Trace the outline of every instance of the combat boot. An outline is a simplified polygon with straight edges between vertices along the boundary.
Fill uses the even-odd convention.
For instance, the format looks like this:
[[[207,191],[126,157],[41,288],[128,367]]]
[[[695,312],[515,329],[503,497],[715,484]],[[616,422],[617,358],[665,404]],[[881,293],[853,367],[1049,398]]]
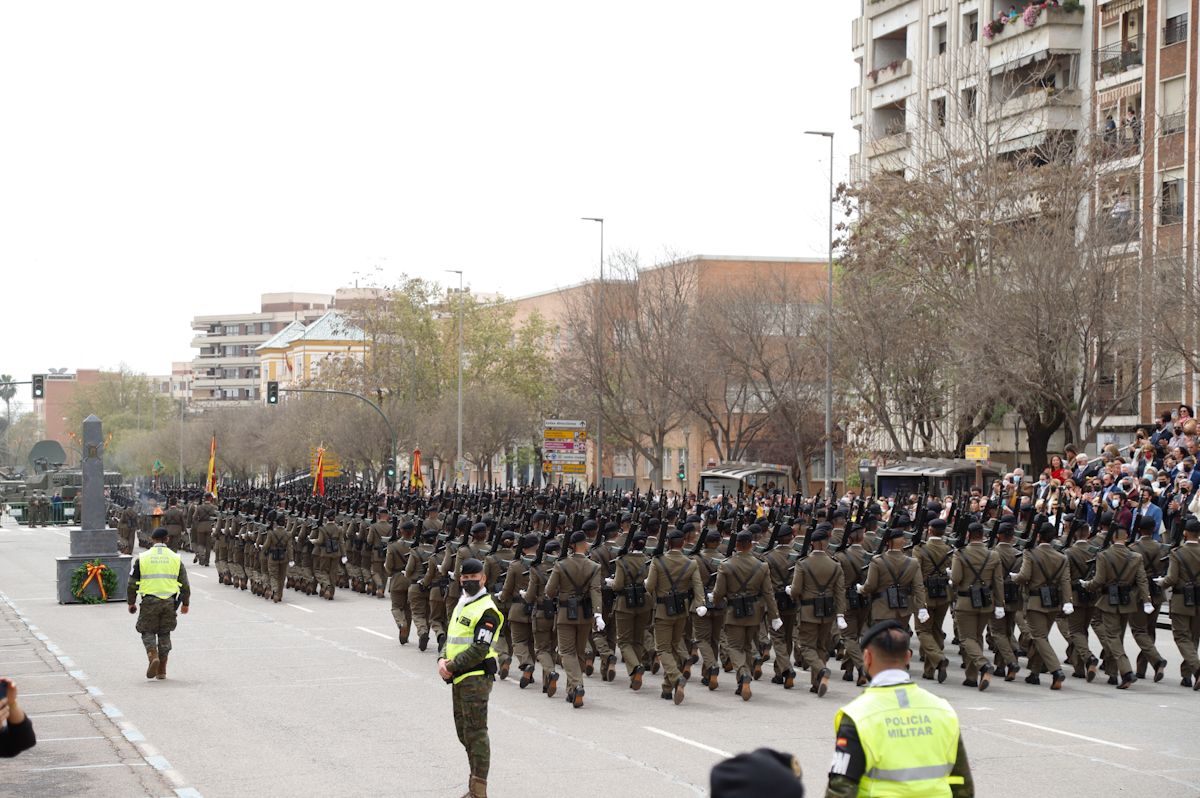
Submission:
[[[166,670],[168,658],[168,654],[162,654],[160,659],[157,676],[155,677],[159,680],[165,680],[167,676]]]
[[[486,780],[471,776],[469,780],[469,787],[468,792],[462,798],[486,798]]]
[[[511,657],[505,656],[500,659],[498,674],[498,678],[501,680],[505,680],[509,673],[511,662]]]
[[[161,663],[158,652],[157,647],[152,647],[147,649],[148,661],[148,667],[146,671],[146,679],[152,679],[157,677],[161,666]]]

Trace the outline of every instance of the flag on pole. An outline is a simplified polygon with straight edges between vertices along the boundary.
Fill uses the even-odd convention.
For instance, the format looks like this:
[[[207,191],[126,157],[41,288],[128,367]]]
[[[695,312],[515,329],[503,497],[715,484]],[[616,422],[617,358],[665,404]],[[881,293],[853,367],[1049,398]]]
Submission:
[[[421,468],[420,452],[419,447],[414,449],[412,457],[412,462],[410,472],[410,487],[415,488],[424,488],[424,483]]]
[[[215,469],[216,437],[214,432],[211,439],[210,448],[210,456],[208,462],[206,485],[206,492],[211,493],[215,501],[218,497],[217,481]]]
[[[324,478],[324,461],[325,449],[322,444],[317,450],[317,459],[313,476],[314,481],[313,486],[312,495],[324,496],[325,491]]]

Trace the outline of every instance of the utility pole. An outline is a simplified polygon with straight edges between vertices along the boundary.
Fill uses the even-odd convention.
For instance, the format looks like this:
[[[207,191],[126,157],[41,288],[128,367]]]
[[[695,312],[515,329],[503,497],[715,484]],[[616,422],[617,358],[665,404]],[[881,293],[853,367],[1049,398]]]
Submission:
[[[464,482],[463,443],[463,283],[463,270],[446,270],[447,272],[457,274],[459,278],[459,286],[457,300],[458,352],[457,361],[457,443],[455,469],[455,480],[460,483]]]
[[[600,326],[604,319],[603,306],[605,297],[604,278],[604,217],[581,217],[581,220],[598,222],[600,232],[599,239],[600,243],[599,276],[598,318],[595,322],[597,336],[601,334]],[[604,487],[603,476],[603,446],[602,442],[603,428],[603,410],[601,405],[598,413],[595,439],[597,459],[596,475],[598,484],[602,491]],[[603,356],[598,363],[600,382],[604,381],[603,362]],[[602,405],[604,395],[602,390],[599,397],[599,401]]]

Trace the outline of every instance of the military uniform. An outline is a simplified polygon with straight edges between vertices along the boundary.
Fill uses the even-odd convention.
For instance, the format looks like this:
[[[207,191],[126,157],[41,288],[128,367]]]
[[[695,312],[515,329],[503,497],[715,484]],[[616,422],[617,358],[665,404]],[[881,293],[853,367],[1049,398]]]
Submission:
[[[131,613],[135,611],[137,596],[143,596],[136,629],[141,636],[148,658],[147,678],[165,679],[168,655],[172,649],[170,634],[177,627],[176,598],[186,611],[190,601],[190,586],[185,568],[178,554],[171,550],[159,539],[152,547],[133,561],[127,591],[127,602]]]
[[[1020,586],[1013,581],[1011,574],[1017,567],[1017,558],[1021,555],[1009,541],[999,541],[992,549],[998,557],[1004,582],[1002,603],[1005,608],[1005,618],[999,619],[994,616],[988,621],[992,647],[995,653],[994,662],[998,672],[1002,669],[1006,672],[1005,680],[1012,681],[1019,669],[1016,635],[1019,616],[1024,613],[1024,602]]]
[[[652,560],[646,582],[647,596],[652,598],[655,604],[654,625],[655,648],[664,672],[663,697],[673,697],[677,705],[683,697],[683,683],[690,674],[689,655],[684,641],[685,625],[690,613],[705,605],[705,593],[698,564],[686,557],[681,549],[673,548],[661,557]]]
[[[132,554],[135,541],[135,535],[138,519],[137,511],[132,504],[123,508],[118,516],[117,527],[120,544],[120,554]]]
[[[706,597],[705,605],[708,611],[703,618],[697,617],[692,620],[703,674],[701,682],[711,690],[717,690],[721,659],[721,647],[727,607],[726,602],[718,605]],[[709,596],[715,585],[716,577],[720,564],[725,560],[717,552],[715,546],[716,541],[712,541],[713,545],[700,551],[694,558],[698,565],[702,583]],[[719,531],[716,535],[719,541]]]
[[[522,672],[520,687],[523,689],[532,683],[536,660],[533,645],[534,608],[523,597],[529,586],[533,557],[526,555],[512,561],[506,569],[503,585],[500,592],[499,603],[510,608],[507,614],[511,643],[511,654],[516,657],[519,668]]]
[[[1048,640],[1049,632],[1062,608],[1064,601],[1070,596],[1069,567],[1066,556],[1056,550],[1048,543],[1041,543],[1034,548],[1025,551],[1022,558],[1021,569],[1013,581],[1026,588],[1026,617],[1031,633],[1031,648],[1028,661],[1030,672],[1026,679],[1028,684],[1040,684],[1039,675],[1043,670],[1053,675],[1052,689],[1060,689],[1063,678],[1060,662]]]
[[[946,668],[944,622],[951,606],[949,580],[946,572],[956,551],[946,543],[940,535],[931,535],[924,543],[916,548],[914,555],[920,565],[922,580],[926,595],[926,608],[930,617],[925,621],[917,620],[916,629],[924,662],[924,678],[932,678],[936,671],[939,681],[944,681]],[[937,519],[944,530],[945,522]]]
[[[547,561],[543,556],[543,561],[532,568],[529,574],[529,584],[525,592],[526,602],[534,608],[534,620],[533,629],[535,656],[537,661],[542,667],[542,682],[543,692],[552,699],[556,691],[559,676],[556,669],[556,661],[558,657],[556,621],[557,617],[557,604],[554,599],[545,596],[545,588],[556,565],[553,561]],[[550,548],[548,543],[545,553],[550,554]]]
[[[645,584],[649,569],[649,558],[642,549],[632,549],[614,561],[613,591],[615,596],[614,617],[618,647],[633,689],[640,689],[642,677],[650,658],[646,644],[646,633],[655,610],[655,604],[647,598]]]
[[[585,555],[573,552],[569,557],[559,560],[551,573],[544,592],[546,597],[557,601],[558,607],[556,620],[558,649],[567,677],[567,699],[579,705],[583,691],[583,661],[595,615],[599,614],[601,606],[600,586],[601,582],[599,566]]]
[[[615,674],[615,621],[614,617],[615,597],[612,588],[602,581],[601,591],[601,613],[605,626],[603,631],[595,630],[591,636],[591,642],[594,653],[601,659],[603,680],[609,681],[609,673]],[[588,556],[600,566],[600,576],[603,581],[613,577],[613,563],[616,553],[606,539],[599,544],[592,547]],[[608,532],[616,531],[614,525]]]
[[[797,564],[790,588],[791,597],[799,606],[799,626],[797,638],[801,656],[810,674],[810,691],[823,696],[828,685],[829,672],[825,665],[833,644],[833,632],[836,618],[844,619],[846,608],[844,572],[842,565],[824,550],[813,550],[806,559]],[[819,539],[819,533],[814,533],[814,541]]]
[[[1161,587],[1171,589],[1170,610],[1172,633],[1181,657],[1181,675],[1185,686],[1191,681],[1195,690],[1200,683],[1200,657],[1197,652],[1200,639],[1200,543],[1189,540],[1171,552],[1166,576],[1162,580]]]
[[[168,535],[167,546],[175,551],[180,551],[182,542],[185,523],[185,517],[183,511],[176,506],[172,505],[163,513],[160,526],[167,528]]]
[[[404,571],[404,578],[409,582],[408,595],[408,602],[412,617],[417,629],[420,649],[425,650],[431,630],[439,636],[443,633],[442,619],[432,620],[430,612],[430,593],[429,566],[435,555],[435,544],[427,540],[411,549]]]
[[[920,567],[915,559],[898,550],[889,550],[871,560],[861,592],[871,600],[871,617],[874,622],[890,619],[898,620],[902,625],[909,626],[913,613],[926,607],[926,595]]]
[[[1091,650],[1089,631],[1098,621],[1095,594],[1082,588],[1082,584],[1090,574],[1094,553],[1091,543],[1087,539],[1077,541],[1063,551],[1069,562],[1072,601],[1074,612],[1067,618],[1070,647],[1070,659],[1074,667],[1074,676],[1094,680],[1098,659]]]
[[[1126,689],[1132,682],[1133,670],[1124,648],[1124,636],[1133,616],[1143,614],[1143,605],[1149,602],[1149,591],[1142,557],[1123,544],[1114,542],[1110,547],[1097,555],[1095,576],[1083,584],[1085,589],[1098,591],[1097,607],[1101,614],[1101,640],[1106,661],[1115,666],[1120,678],[1118,689]],[[1152,647],[1147,653],[1158,670],[1162,659]]]
[[[757,632],[765,617],[778,619],[778,611],[766,566],[750,551],[739,551],[720,565],[713,594],[714,605],[728,602],[725,627],[731,661],[736,670],[738,682],[737,694],[746,701],[750,700],[753,662],[757,654]]]
[[[844,593],[846,597],[846,616],[847,628],[841,635],[845,653],[842,667],[845,672],[844,681],[852,681],[855,669],[859,674],[859,682],[865,683],[863,655],[859,642],[861,635],[868,627],[870,604],[869,600],[857,591],[856,586],[865,577],[863,576],[871,555],[857,542],[834,554],[835,558],[843,568]]]
[[[1003,608],[1004,586],[1004,574],[999,556],[985,546],[982,541],[974,540],[954,554],[950,577],[956,597],[955,612],[961,651],[966,667],[964,684],[986,689],[990,680],[991,667],[983,651],[984,633],[990,619],[995,617],[997,607]]]
[[[382,521],[377,521],[368,527],[363,558],[369,560],[369,565],[364,564],[365,572],[363,577],[368,580],[374,593],[378,597],[383,597],[386,580],[385,565],[388,544],[388,540],[391,536],[391,527],[389,523]]]
[[[193,549],[201,566],[208,567],[210,562],[210,546],[214,520],[217,514],[216,507],[207,500],[195,506],[193,521]]]
[[[267,531],[263,546],[266,562],[266,569],[270,585],[270,596],[275,603],[281,603],[286,582],[288,565],[294,560],[293,543],[293,538],[285,526],[274,525]]]
[[[1140,679],[1145,676],[1147,666],[1155,667],[1158,663],[1150,657],[1159,655],[1156,648],[1157,624],[1163,598],[1163,591],[1155,581],[1166,574],[1169,547],[1157,541],[1147,532],[1129,546],[1130,550],[1142,555],[1147,581],[1149,601],[1153,609],[1148,615],[1135,613],[1130,619],[1130,625],[1134,639],[1140,649],[1136,663],[1136,673]]]
[[[343,529],[331,518],[318,528],[315,536],[309,536],[314,544],[314,557],[320,560],[315,564],[317,580],[321,588],[322,596],[329,600],[333,599],[340,576],[341,559],[346,556],[346,545]]]
[[[398,628],[400,644],[407,644],[413,619],[409,596],[411,581],[405,574],[405,569],[412,547],[412,525],[402,531],[401,537],[387,544],[383,566],[383,572],[388,579],[388,587],[390,598],[392,616]]]
[[[773,681],[790,688],[794,681],[795,674],[792,668],[793,653],[796,646],[796,628],[798,612],[798,605],[785,591],[792,582],[791,561],[793,550],[790,539],[765,553],[763,558],[767,565],[776,604],[783,623],[779,630],[770,630],[769,634],[773,653],[772,658],[775,675]]]

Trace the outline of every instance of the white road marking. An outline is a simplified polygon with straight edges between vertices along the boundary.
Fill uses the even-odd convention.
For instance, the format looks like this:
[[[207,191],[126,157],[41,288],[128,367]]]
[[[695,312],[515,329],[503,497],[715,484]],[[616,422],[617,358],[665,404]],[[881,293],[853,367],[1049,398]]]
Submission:
[[[38,772],[68,770],[108,768],[117,767],[144,767],[149,766],[145,763],[111,763],[87,765],[69,766],[63,766],[40,768],[31,768],[28,772]]]
[[[202,578],[211,578],[208,574],[192,571],[194,572],[189,572],[188,576],[198,576]]]
[[[87,693],[80,691],[70,691],[66,692],[55,692],[33,693],[20,693],[21,698],[53,696],[64,695],[83,695]]]
[[[361,631],[389,640],[392,638],[390,636],[368,628],[360,626],[355,627]]]
[[[308,613],[313,613],[314,611],[310,609],[306,608],[302,606],[287,602],[284,603],[288,606]]]
[[[1008,722],[1041,730],[1087,741],[1129,751],[1138,751],[1138,749],[1133,747],[1075,733],[1052,728],[1036,724],[1013,719],[1003,719]]]
[[[643,726],[642,728],[648,731],[709,752],[726,758],[733,757],[732,753],[694,741],[684,737],[650,726]]]
[[[102,739],[109,739],[103,736],[83,736],[81,737],[42,738],[41,737],[37,738],[37,743],[76,741]]]

